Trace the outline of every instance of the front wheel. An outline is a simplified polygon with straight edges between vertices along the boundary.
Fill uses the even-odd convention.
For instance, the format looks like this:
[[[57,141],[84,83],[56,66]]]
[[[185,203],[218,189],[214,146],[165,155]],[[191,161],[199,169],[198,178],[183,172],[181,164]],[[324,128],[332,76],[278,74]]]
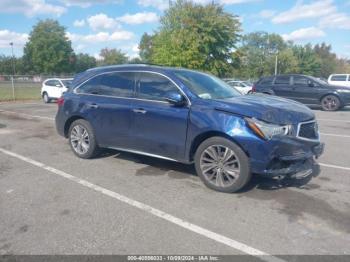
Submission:
[[[227,139],[220,137],[213,137],[204,141],[198,148],[195,155],[195,165],[197,173],[206,186],[217,191],[229,193],[236,192],[245,186],[251,179],[249,160],[247,156],[241,148]]]
[[[75,155],[81,158],[87,159],[92,158],[97,155],[99,149],[96,140],[94,132],[89,122],[82,119],[80,119],[73,122],[70,127],[68,135],[69,141],[70,146]]]
[[[321,103],[322,109],[326,111],[334,111],[338,110],[341,106],[341,105],[340,101],[338,97],[333,95],[328,95],[323,98],[322,97]]]

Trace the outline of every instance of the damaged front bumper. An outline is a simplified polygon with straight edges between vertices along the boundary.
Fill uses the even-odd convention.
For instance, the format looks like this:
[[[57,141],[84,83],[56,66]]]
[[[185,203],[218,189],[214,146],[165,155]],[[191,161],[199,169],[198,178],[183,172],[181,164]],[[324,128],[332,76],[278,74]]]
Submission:
[[[287,156],[283,156],[275,158],[269,163],[268,168],[262,174],[271,177],[277,177],[281,178],[286,177],[295,178],[299,178],[299,179],[307,177],[313,173],[314,165],[314,158],[318,158],[324,151],[324,142],[312,147],[312,148],[309,152],[297,155]]]
[[[309,175],[314,164],[314,159],[319,157],[323,153],[325,145],[321,141],[309,140],[309,141],[298,138],[294,136],[277,136],[267,141],[257,140],[253,142],[247,140],[243,147],[247,149],[247,153],[250,158],[251,169],[252,173],[270,177],[302,176],[306,176]]]

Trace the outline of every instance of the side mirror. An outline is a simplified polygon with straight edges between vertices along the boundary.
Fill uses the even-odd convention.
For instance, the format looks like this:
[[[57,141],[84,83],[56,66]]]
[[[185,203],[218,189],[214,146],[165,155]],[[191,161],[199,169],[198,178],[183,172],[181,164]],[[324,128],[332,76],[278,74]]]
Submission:
[[[57,87],[63,87],[59,84],[54,85]]]
[[[182,106],[186,104],[186,101],[184,97],[179,93],[174,91],[170,91],[165,94],[165,100],[170,103],[176,106]]]
[[[315,87],[315,84],[314,83],[310,81],[308,84],[309,87]]]

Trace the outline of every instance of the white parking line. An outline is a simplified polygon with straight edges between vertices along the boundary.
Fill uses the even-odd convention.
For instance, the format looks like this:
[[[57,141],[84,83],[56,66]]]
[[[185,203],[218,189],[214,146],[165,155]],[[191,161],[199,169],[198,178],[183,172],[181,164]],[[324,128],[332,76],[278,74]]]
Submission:
[[[320,133],[320,135],[325,136],[330,136],[339,137],[350,138],[350,135],[341,135],[337,134],[325,133]]]
[[[20,116],[23,116],[29,118],[37,118],[41,119],[52,120],[53,122],[54,118],[50,117],[41,116],[26,114],[27,113],[22,113],[13,111],[3,110],[0,109],[0,113],[16,114]]]
[[[193,232],[215,241],[226,245],[232,248],[252,256],[256,256],[265,261],[284,262],[286,261],[259,250],[235,240],[209,230],[189,222],[143,203],[137,201],[115,192],[94,184],[88,181],[69,174],[65,172],[46,165],[42,163],[18,154],[2,148],[0,148],[0,152],[7,155],[21,160],[30,164],[48,171],[54,174],[62,177],[98,192],[127,204],[172,223]]]
[[[317,163],[321,166],[332,168],[345,170],[350,171],[350,167],[344,167],[335,165],[322,163]]]

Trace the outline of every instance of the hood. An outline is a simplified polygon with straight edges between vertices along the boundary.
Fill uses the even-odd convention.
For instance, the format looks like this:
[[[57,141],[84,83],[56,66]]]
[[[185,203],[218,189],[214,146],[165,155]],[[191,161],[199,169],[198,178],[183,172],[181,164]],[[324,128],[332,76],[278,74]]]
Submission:
[[[283,125],[288,124],[293,124],[314,119],[315,117],[314,113],[306,106],[298,102],[274,96],[258,94],[253,94],[251,95],[239,96],[227,99],[214,100],[215,105],[215,109],[258,119],[270,123]]]

